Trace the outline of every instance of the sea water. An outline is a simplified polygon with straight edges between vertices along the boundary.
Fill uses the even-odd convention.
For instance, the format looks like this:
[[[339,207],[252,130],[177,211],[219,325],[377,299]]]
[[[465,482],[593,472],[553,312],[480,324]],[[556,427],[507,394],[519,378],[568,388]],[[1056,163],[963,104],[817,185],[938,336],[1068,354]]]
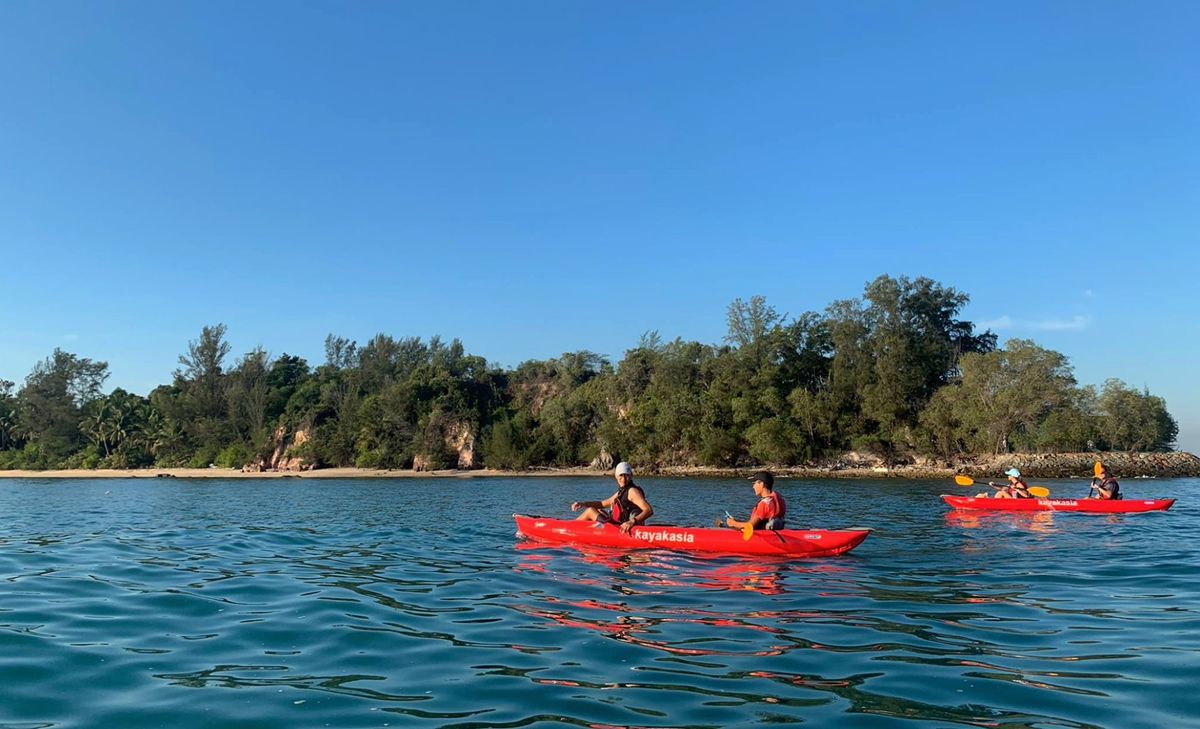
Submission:
[[[1195,479],[1125,481],[1126,498],[1178,497],[1170,512],[1126,515],[953,512],[937,495],[972,492],[945,481],[779,479],[793,528],[872,527],[872,536],[849,555],[798,561],[696,555],[660,550],[622,552],[530,545],[514,537],[513,512],[568,517],[570,501],[603,499],[615,490],[610,478],[0,480],[0,728],[67,727],[721,727],[800,722],[814,727],[1175,727],[1200,725],[1200,568]],[[741,517],[753,506],[754,494],[746,481],[639,478],[661,523],[709,525],[727,509]],[[1087,482],[1046,481],[1055,497],[1084,496]]]

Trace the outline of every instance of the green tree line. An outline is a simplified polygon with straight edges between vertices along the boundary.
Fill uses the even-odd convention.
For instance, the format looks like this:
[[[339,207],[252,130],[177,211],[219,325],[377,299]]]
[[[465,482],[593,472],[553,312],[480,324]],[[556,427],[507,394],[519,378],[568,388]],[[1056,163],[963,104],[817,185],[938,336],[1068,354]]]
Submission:
[[[725,341],[713,345],[648,333],[616,363],[587,350],[501,369],[465,351],[458,339],[378,336],[363,344],[330,334],[325,341],[325,362],[315,365],[287,353],[274,359],[260,347],[233,359],[224,324],[206,327],[181,356],[171,381],[142,396],[119,389],[103,394],[109,365],[57,349],[30,372],[22,386],[0,379],[0,468],[80,468],[270,464],[283,444],[293,444],[287,454],[319,467],[444,468],[465,465],[506,469],[587,464],[601,454],[655,466],[795,465],[849,450],[868,451],[896,464],[918,455],[951,459],[968,454],[1102,450],[1159,451],[1172,449],[1179,430],[1163,399],[1112,378],[1099,387],[1077,384],[1066,356],[1018,338],[998,348],[996,335],[959,318],[969,296],[929,279],[881,276],[868,284],[860,297],[832,302],[824,311],[783,316],[761,296],[729,304]]]

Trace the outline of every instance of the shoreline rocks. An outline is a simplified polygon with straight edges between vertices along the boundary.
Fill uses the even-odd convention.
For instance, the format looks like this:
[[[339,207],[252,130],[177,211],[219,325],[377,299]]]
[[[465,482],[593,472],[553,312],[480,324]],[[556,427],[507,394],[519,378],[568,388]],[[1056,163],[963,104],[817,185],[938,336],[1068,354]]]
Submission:
[[[1104,462],[1118,479],[1146,477],[1155,478],[1200,477],[1200,458],[1187,452],[1148,453],[1108,452],[1037,454],[1017,453],[994,456],[973,456],[951,461],[922,461],[888,467],[882,460],[854,453],[812,465],[776,467],[771,470],[777,475],[804,478],[947,478],[961,473],[976,478],[998,478],[1009,468],[1017,468],[1024,476],[1032,478],[1091,478],[1095,461]],[[671,467],[641,470],[646,473],[669,476],[718,477],[739,475],[757,470],[757,466],[751,468]]]

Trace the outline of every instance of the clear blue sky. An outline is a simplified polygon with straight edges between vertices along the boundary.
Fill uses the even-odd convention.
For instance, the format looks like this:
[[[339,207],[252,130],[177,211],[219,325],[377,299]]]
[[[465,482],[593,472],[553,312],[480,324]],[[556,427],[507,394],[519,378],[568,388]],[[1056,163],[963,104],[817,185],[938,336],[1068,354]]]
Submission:
[[[258,346],[319,361],[328,332],[363,341],[375,334],[461,337],[467,350],[505,366],[585,348],[618,358],[646,330],[708,342],[721,341],[729,302],[759,294],[792,315],[859,294],[878,274],[927,276],[971,295],[967,318],[1068,355],[1082,384],[1117,377],[1164,397],[1181,426],[1180,447],[1200,452],[1198,223],[1200,214],[1200,4],[1192,2],[921,3],[555,2],[380,3],[162,2],[0,4],[0,290],[0,377],[19,382],[56,347],[110,363],[111,384],[143,393],[168,380],[180,354],[205,324],[224,322],[236,353]]]

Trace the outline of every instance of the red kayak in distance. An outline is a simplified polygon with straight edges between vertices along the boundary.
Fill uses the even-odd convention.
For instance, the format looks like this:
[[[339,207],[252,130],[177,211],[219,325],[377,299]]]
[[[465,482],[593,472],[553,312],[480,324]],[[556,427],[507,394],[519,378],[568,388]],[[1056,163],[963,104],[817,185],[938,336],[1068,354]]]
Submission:
[[[942,495],[942,499],[953,508],[967,510],[1014,511],[1048,511],[1098,513],[1131,513],[1168,510],[1174,503],[1176,499],[1129,499],[1113,500],[1091,499],[1062,499],[1042,498],[1026,499],[1004,498],[1000,499],[946,495]]]
[[[849,551],[863,542],[869,535],[870,529],[824,530],[756,530],[748,540],[744,539],[741,531],[733,529],[647,525],[634,527],[627,535],[617,525],[586,521],[557,519],[513,514],[519,535],[529,539],[543,542],[607,547],[622,549],[667,549],[688,552],[781,556],[797,558],[834,556]]]

